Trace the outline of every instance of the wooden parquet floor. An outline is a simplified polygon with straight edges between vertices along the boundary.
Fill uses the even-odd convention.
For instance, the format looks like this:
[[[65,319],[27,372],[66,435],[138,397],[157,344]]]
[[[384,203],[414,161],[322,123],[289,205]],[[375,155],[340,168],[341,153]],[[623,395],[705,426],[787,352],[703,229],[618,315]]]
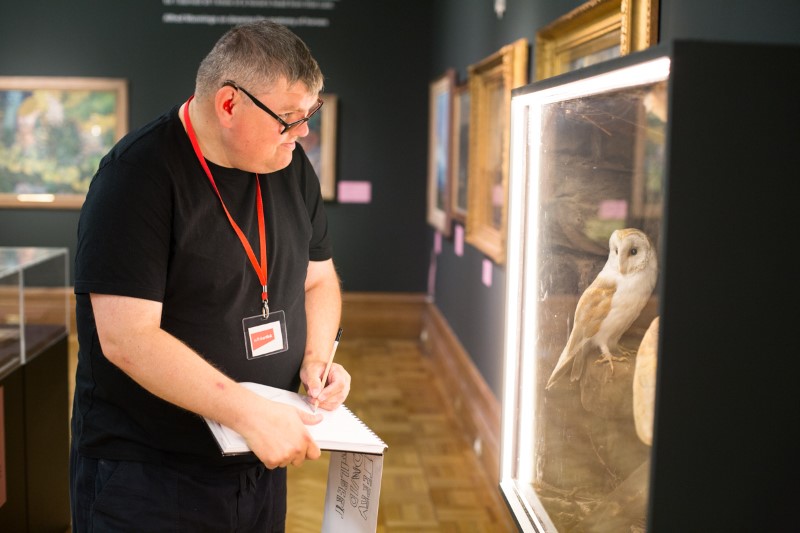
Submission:
[[[368,424],[388,445],[384,460],[377,529],[378,533],[502,533],[518,531],[496,486],[486,477],[471,446],[459,429],[458,423],[448,406],[446,394],[429,361],[422,353],[417,341],[409,339],[392,340],[347,338],[346,333],[336,353],[336,361],[344,365],[352,377],[352,387],[346,405]],[[305,462],[300,468],[289,468],[287,533],[316,533],[321,528],[330,452],[323,452],[321,460]],[[70,344],[70,400],[73,389],[77,346],[73,335]]]
[[[430,364],[414,340],[356,339],[344,337],[337,351],[336,361],[344,365],[352,377],[351,393],[345,403],[387,443],[381,487],[377,532],[406,533],[451,532],[499,533],[518,531],[495,484],[487,479],[469,442],[461,432],[457,421],[448,407],[447,398]],[[287,533],[320,532],[325,494],[329,453],[324,451],[322,459],[289,469]]]

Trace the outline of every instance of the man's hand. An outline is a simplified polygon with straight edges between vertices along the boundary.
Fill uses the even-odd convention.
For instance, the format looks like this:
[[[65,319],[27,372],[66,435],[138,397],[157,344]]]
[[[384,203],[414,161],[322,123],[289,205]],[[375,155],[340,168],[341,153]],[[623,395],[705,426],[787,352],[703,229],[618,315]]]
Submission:
[[[288,405],[259,398],[255,405],[246,413],[247,421],[241,426],[249,429],[239,430],[251,449],[267,468],[285,467],[291,465],[300,467],[306,459],[315,460],[320,457],[321,451],[310,435],[305,426],[320,423],[322,416],[309,413]]]
[[[308,395],[313,399],[319,399],[319,407],[330,411],[335,409],[344,402],[350,391],[351,376],[341,364],[332,363],[328,376],[327,384],[320,383],[327,363],[320,361],[306,361],[301,368],[300,377]]]

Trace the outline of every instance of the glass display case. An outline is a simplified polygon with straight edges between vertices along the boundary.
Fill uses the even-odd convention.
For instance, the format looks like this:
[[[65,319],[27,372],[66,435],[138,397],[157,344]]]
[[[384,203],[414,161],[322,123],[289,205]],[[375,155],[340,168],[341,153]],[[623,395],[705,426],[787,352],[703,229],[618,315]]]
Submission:
[[[53,343],[68,335],[69,321],[69,306],[67,248],[11,247],[0,247],[0,379],[19,366],[26,364]]]
[[[797,277],[779,250],[795,240],[795,207],[785,193],[786,172],[797,172],[797,99],[781,79],[798,66],[799,47],[677,41],[513,90],[512,99],[508,250],[500,488],[522,532],[768,531],[783,518],[774,499],[752,488],[778,486],[791,478],[771,464],[796,456],[779,429],[787,424],[780,413],[789,405],[799,407],[792,380],[782,375],[761,379],[754,355],[786,353],[791,323],[772,308]],[[744,458],[760,457],[761,464],[749,464]],[[771,511],[747,514],[751,507]]]
[[[69,290],[66,248],[0,247],[0,531],[69,531],[68,463],[70,399],[68,389]]]

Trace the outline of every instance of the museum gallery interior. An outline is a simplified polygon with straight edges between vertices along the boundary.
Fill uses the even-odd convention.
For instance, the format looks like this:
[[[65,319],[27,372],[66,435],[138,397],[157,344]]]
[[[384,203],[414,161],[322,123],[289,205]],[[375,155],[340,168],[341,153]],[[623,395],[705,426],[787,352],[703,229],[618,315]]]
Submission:
[[[78,216],[97,164],[115,142],[192,95],[197,65],[221,34],[236,23],[271,17],[305,40],[325,76],[321,107],[301,142],[320,181],[343,298],[342,332],[335,357],[354,377],[346,407],[386,448],[325,450],[322,459],[289,469],[287,531],[480,531],[569,532],[789,531],[798,529],[791,512],[798,462],[793,432],[800,406],[795,386],[800,370],[793,337],[796,264],[788,244],[797,241],[795,210],[800,103],[791,80],[800,67],[800,4],[794,0],[433,0],[426,2],[343,0],[159,0],[41,2],[0,6],[0,531],[71,532],[68,485],[70,421],[78,349],[73,288]],[[337,524],[333,475],[351,458],[381,466],[352,499],[359,526]]]

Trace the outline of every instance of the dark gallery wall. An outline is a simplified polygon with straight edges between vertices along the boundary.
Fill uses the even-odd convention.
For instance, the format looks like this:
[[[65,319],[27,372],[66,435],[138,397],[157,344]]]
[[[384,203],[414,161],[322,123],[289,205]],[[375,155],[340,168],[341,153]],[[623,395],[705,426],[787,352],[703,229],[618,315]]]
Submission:
[[[340,98],[337,177],[341,180],[368,181],[372,184],[372,203],[328,205],[335,245],[334,256],[346,291],[403,292],[431,292],[434,301],[496,395],[501,397],[505,275],[503,266],[492,265],[490,287],[482,281],[484,255],[467,243],[462,257],[455,254],[453,239],[442,239],[441,252],[433,253],[434,231],[426,222],[428,83],[451,67],[462,81],[468,67],[521,37],[533,44],[536,30],[582,4],[584,0],[506,0],[506,11],[501,19],[494,13],[494,0],[333,0],[331,10],[292,10],[213,7],[215,1],[137,0],[71,0],[32,0],[0,3],[0,75],[93,76],[129,79],[131,128],[185,99],[192,92],[194,72],[202,56],[226,27],[219,25],[161,23],[165,12],[291,16],[304,15],[329,19],[329,26],[292,28],[311,46],[327,77],[327,90]],[[682,38],[749,42],[800,43],[800,3],[796,0],[660,0],[660,41]],[[77,211],[0,209],[0,246],[67,246],[74,252]]]
[[[233,2],[157,0],[69,0],[4,1],[0,3],[0,76],[83,76],[124,78],[129,81],[129,126],[134,129],[188,97],[193,91],[195,70],[203,56],[230,25],[201,23],[163,23],[165,14],[281,17],[307,42],[326,76],[326,91],[339,96],[337,174],[339,180],[371,182],[372,202],[367,204],[328,204],[335,248],[334,257],[346,291],[425,292],[427,281],[428,234],[425,219],[425,177],[427,142],[427,101],[430,42],[430,7],[426,2],[343,0],[310,3],[331,6],[332,9],[213,7]],[[74,255],[78,210],[0,209],[0,246],[67,246]],[[279,2],[260,1],[249,3],[267,7]],[[327,21],[324,26],[313,26],[320,20]]]

